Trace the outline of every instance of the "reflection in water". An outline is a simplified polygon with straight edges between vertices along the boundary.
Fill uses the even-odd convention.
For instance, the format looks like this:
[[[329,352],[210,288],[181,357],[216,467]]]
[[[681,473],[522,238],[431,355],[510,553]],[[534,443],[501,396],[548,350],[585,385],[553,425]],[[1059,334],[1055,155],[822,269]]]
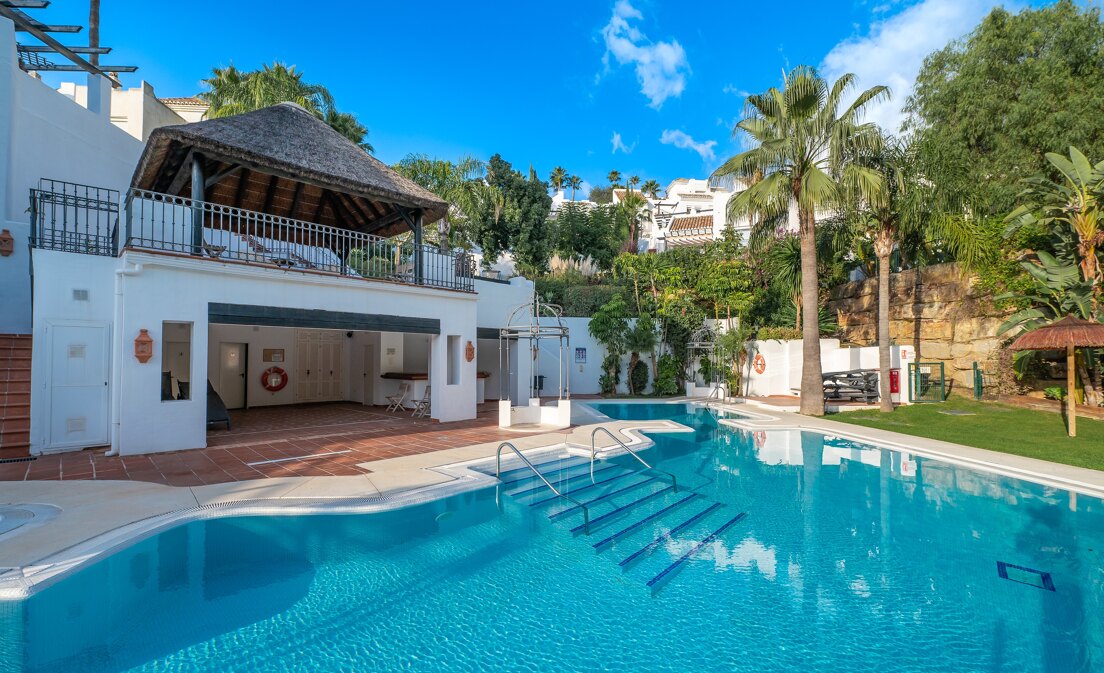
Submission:
[[[665,404],[667,417],[693,425],[695,433],[658,434],[643,458],[677,474],[680,489],[726,505],[718,519],[685,529],[633,569],[623,572],[615,562],[672,526],[661,521],[597,555],[586,537],[573,537],[546,517],[548,511],[508,497],[498,509],[493,488],[391,513],[365,516],[239,518],[191,524],[142,542],[42,593],[24,604],[0,604],[0,670],[182,670],[280,671],[619,670],[720,672],[875,670],[914,673],[973,671],[1041,673],[1103,671],[1104,511],[1100,501],[836,438],[796,432],[752,433],[722,429],[710,415]],[[710,544],[654,597],[642,583],[691,549],[721,522],[743,511],[748,516]],[[1050,572],[1058,589],[1054,593],[997,577],[997,560]],[[637,497],[629,492],[612,503],[622,505]],[[632,412],[650,418],[645,405]]]

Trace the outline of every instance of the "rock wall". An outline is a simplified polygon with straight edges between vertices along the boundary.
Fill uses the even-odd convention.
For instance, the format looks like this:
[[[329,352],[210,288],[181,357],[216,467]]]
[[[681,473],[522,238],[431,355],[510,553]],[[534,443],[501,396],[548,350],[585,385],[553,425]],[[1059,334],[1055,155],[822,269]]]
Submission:
[[[956,264],[942,264],[891,274],[890,334],[893,344],[916,347],[919,361],[944,361],[948,381],[954,380],[953,388],[961,392],[970,392],[972,384],[972,367],[974,362],[984,365],[1003,340],[995,334],[1007,314],[996,309],[989,296],[976,287],[976,277],[962,272]],[[877,280],[872,278],[835,287],[830,294],[829,309],[838,317],[841,342],[860,346],[875,345],[877,340]]]

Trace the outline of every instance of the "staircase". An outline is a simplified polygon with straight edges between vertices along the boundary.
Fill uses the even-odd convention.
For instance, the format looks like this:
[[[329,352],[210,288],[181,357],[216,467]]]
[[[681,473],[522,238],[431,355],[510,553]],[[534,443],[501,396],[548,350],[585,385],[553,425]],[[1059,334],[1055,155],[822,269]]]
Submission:
[[[678,487],[667,473],[652,469],[644,469],[623,459],[594,460],[592,475],[590,459],[565,454],[538,464],[506,471],[500,475],[500,489],[520,505],[542,511],[553,524],[578,537],[578,544],[587,544],[626,574],[635,577],[655,594],[714,542],[740,523],[747,515],[694,490]],[[535,469],[563,495],[556,494],[535,474]]]
[[[32,337],[28,335],[0,334],[0,459],[25,457],[29,455],[30,409],[30,389]]]

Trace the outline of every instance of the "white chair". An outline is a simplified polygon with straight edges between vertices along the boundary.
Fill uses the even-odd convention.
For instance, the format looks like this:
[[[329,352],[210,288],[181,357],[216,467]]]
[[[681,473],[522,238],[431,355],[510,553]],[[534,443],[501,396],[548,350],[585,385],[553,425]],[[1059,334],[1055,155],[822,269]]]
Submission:
[[[405,382],[400,384],[398,392],[391,395],[385,396],[389,403],[386,411],[391,412],[398,411],[402,406],[406,398],[410,391],[410,384]]]
[[[416,401],[412,416],[413,417],[424,417],[430,412],[430,402],[431,386],[427,385],[422,399]]]

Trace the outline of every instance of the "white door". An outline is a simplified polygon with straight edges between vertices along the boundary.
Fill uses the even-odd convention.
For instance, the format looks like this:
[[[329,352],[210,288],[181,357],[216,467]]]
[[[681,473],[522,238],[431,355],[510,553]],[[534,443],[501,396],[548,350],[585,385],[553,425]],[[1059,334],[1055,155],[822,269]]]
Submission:
[[[378,368],[376,350],[376,345],[367,345],[364,350],[363,383],[363,387],[362,392],[364,405],[374,405],[375,401],[375,383],[377,376],[376,372]]]
[[[297,334],[296,365],[296,400],[300,402],[337,401],[344,399],[342,368],[344,333],[331,331],[300,330]]]
[[[49,374],[50,410],[47,444],[48,448],[83,448],[109,444],[109,346],[107,325],[51,325]]]
[[[219,394],[228,409],[237,409],[245,407],[246,399],[246,380],[247,376],[246,363],[247,346],[243,343],[219,343]]]

